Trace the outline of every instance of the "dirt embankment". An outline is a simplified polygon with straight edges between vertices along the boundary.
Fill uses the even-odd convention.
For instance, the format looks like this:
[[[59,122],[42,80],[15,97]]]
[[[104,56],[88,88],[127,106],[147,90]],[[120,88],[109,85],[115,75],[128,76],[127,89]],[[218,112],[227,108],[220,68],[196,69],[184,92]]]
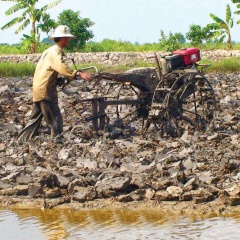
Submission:
[[[86,64],[93,63],[101,64],[109,66],[116,65],[134,65],[134,62],[142,62],[151,63],[155,61],[154,58],[148,58],[154,56],[155,52],[99,52],[95,53],[66,53],[69,60],[69,64],[72,65],[71,59],[74,59],[76,64]],[[201,50],[201,59],[211,59],[217,61],[224,58],[234,57],[239,58],[240,56],[240,50],[225,50],[219,49],[221,50],[211,50],[205,51]],[[6,62],[20,63],[24,62],[37,63],[41,55],[42,54],[20,54],[18,55],[14,54],[9,55],[0,55],[0,62]],[[171,52],[162,52],[160,51],[156,53],[158,57],[164,56],[172,54]]]

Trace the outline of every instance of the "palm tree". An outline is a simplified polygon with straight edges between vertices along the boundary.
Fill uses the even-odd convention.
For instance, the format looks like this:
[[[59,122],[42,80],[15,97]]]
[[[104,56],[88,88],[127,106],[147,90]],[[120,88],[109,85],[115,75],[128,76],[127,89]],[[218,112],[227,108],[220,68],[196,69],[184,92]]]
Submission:
[[[53,2],[46,5],[39,9],[36,8],[36,4],[39,0],[0,0],[1,1],[8,1],[17,2],[15,5],[8,9],[5,13],[6,15],[10,15],[18,11],[23,10],[20,17],[17,17],[13,19],[1,28],[2,30],[7,29],[11,27],[16,24],[21,24],[15,32],[17,34],[21,31],[25,29],[30,23],[31,25],[31,31],[30,35],[32,38],[31,48],[31,52],[34,53],[36,52],[36,23],[40,21],[43,15],[46,11],[47,10],[55,6],[61,2],[63,0],[57,0]]]
[[[231,15],[231,10],[229,4],[227,4],[226,7],[226,19],[225,21],[221,19],[215,15],[211,13],[210,16],[215,22],[207,25],[209,27],[210,31],[211,37],[215,39],[219,39],[217,43],[221,43],[227,36],[227,45],[228,49],[232,49],[232,45],[231,34],[230,30],[233,26],[233,19]]]

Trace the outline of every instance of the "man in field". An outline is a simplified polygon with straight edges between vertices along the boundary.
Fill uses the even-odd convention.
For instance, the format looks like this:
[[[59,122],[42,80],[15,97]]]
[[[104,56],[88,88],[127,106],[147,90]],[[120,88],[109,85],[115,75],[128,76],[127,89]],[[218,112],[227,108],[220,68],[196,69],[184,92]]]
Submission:
[[[62,75],[71,81],[78,77],[84,80],[89,81],[93,79],[92,75],[89,73],[70,69],[66,64],[64,60],[65,53],[64,55],[63,49],[68,46],[69,41],[75,37],[70,32],[69,28],[64,25],[60,25],[55,29],[54,34],[49,38],[55,41],[55,44],[43,52],[43,53],[36,67],[36,68],[33,80],[33,107],[31,115],[31,120],[20,133],[16,139],[20,140],[24,142],[36,135],[37,132],[43,117],[52,130],[52,134],[55,138],[55,142],[61,142],[61,134],[63,131],[63,122],[62,115],[59,108],[58,103],[58,99],[57,88],[59,77],[58,79],[58,74]]]

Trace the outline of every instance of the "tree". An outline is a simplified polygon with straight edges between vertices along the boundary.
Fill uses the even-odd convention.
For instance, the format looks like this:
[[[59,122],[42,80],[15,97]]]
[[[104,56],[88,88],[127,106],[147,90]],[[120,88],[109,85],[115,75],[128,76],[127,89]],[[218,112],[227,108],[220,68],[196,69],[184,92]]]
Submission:
[[[200,25],[196,25],[192,24],[194,25],[190,25],[189,32],[186,33],[186,38],[191,41],[190,42],[193,46],[197,47],[201,45],[204,41],[209,41],[211,36],[210,35],[210,30],[208,26],[206,27],[201,27]]]
[[[182,46],[185,42],[185,40],[184,36],[180,33],[176,33],[174,34],[170,32],[169,36],[166,36],[164,32],[164,31],[161,30],[160,35],[161,33],[161,39],[160,37],[159,42],[160,48],[164,51],[173,51],[182,47]]]
[[[221,43],[227,36],[227,45],[228,49],[232,49],[231,31],[230,30],[233,26],[233,19],[231,16],[231,10],[229,4],[227,4],[226,7],[226,20],[224,21],[218,17],[211,13],[210,16],[215,22],[213,23],[208,24],[207,27],[211,30],[212,38],[217,39],[218,39],[218,42],[216,43]]]
[[[94,25],[94,23],[88,18],[81,18],[80,15],[79,11],[73,12],[75,11],[69,10],[64,10],[58,17],[58,24],[61,25],[67,25],[71,30],[71,34],[75,35],[76,37],[77,38],[70,41],[67,49],[71,51],[78,51],[83,48],[87,41],[93,38],[93,36],[94,36],[92,31],[87,29]]]
[[[41,30],[41,31],[46,33],[49,38],[50,36],[50,32],[54,30],[57,26],[57,24],[55,20],[51,19],[49,14],[45,13],[43,13],[41,20],[41,21],[37,26],[37,30]]]
[[[36,27],[36,23],[41,21],[41,19],[43,15],[46,11],[47,10],[55,6],[61,2],[63,0],[58,0],[54,2],[48,4],[39,9],[36,8],[36,4],[39,0],[0,0],[3,1],[7,1],[18,2],[10,8],[5,12],[6,15],[10,15],[18,11],[22,10],[21,16],[13,19],[1,28],[2,30],[7,29],[11,27],[16,24],[21,24],[15,32],[17,34],[21,31],[25,29],[30,23],[31,25],[31,29],[30,36],[26,35],[27,36],[28,36],[31,43],[31,52],[34,53],[36,52],[36,41],[39,37],[38,35],[37,37]]]

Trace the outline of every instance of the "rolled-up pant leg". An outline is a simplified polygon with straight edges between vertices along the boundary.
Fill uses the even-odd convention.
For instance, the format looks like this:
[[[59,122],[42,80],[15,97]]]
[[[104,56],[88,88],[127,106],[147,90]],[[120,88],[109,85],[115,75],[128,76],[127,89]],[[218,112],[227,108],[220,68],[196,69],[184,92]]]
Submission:
[[[32,120],[36,118],[40,113],[41,115],[41,109],[38,103],[37,101],[37,103],[33,103],[33,106],[32,111],[30,116],[30,120]]]
[[[26,125],[18,135],[17,137],[17,141],[20,141],[25,142],[33,137],[37,134],[39,126],[40,126],[43,116],[41,109],[38,103],[34,103],[33,106],[32,112],[31,114],[29,123]]]
[[[37,103],[39,104],[39,105],[44,118],[47,124],[51,127],[53,131],[53,135],[56,136],[62,133],[63,131],[63,121],[61,112],[59,107],[57,103],[52,102],[44,100]]]

